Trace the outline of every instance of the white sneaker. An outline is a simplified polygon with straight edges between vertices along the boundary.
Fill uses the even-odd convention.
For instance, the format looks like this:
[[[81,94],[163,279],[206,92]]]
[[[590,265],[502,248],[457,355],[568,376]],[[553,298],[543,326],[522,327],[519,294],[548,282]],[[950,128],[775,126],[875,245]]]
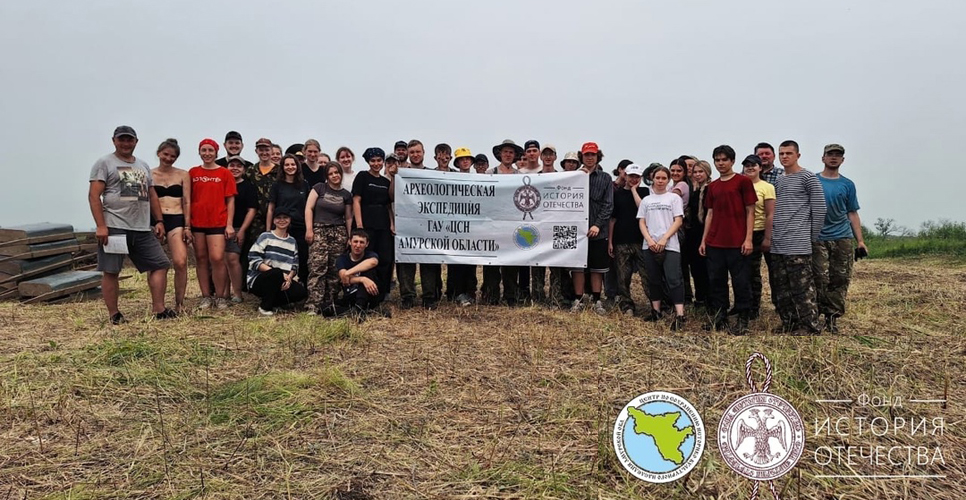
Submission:
[[[244,300],[242,296],[234,296],[230,299],[232,304],[239,304],[244,302]]]
[[[584,308],[584,304],[582,300],[580,299],[576,299],[573,303],[571,310],[572,313],[577,313],[583,310]]]
[[[262,309],[260,306],[258,309],[259,314],[263,316],[272,316],[275,314],[274,311]]]
[[[220,297],[215,299],[215,305],[217,309],[222,310],[229,308],[229,303],[228,299],[222,298]]]
[[[464,293],[456,297],[456,301],[458,302],[460,306],[465,307],[472,305],[473,301],[469,295]]]
[[[204,310],[209,309],[213,306],[213,301],[211,297],[203,297],[198,306],[199,311],[200,310]]]
[[[607,311],[603,304],[601,300],[597,300],[593,306],[593,310],[596,314],[601,315],[606,315]]]

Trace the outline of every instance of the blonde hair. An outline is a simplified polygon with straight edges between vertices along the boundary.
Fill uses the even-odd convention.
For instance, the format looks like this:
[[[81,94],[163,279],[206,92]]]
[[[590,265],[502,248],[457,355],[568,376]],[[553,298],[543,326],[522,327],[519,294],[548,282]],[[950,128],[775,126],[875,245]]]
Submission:
[[[702,160],[697,160],[693,168],[700,168],[704,171],[706,175],[706,179],[705,184],[711,181],[711,166],[708,161]]]

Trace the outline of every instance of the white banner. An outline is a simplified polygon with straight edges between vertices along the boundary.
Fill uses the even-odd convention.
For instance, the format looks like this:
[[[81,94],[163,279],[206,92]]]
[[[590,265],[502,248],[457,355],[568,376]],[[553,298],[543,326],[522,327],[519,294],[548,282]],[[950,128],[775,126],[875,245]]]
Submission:
[[[586,267],[588,218],[588,176],[581,172],[566,172],[542,174],[505,174],[493,175],[401,168],[395,178],[394,196],[396,261],[406,263],[435,263],[571,267]]]

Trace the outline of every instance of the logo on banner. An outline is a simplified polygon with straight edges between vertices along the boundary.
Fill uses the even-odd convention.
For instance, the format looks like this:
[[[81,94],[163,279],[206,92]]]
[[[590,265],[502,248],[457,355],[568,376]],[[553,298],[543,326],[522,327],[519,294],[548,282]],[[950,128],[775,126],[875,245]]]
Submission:
[[[529,176],[523,176],[523,182],[524,186],[517,188],[514,193],[513,200],[516,208],[524,213],[523,220],[526,220],[527,216],[533,219],[532,212],[536,210],[540,205],[541,197],[540,191],[531,185],[531,180]]]
[[[681,478],[696,466],[703,452],[705,441],[705,429],[700,416],[692,404],[676,394],[658,391],[641,394],[628,403],[617,418],[613,433],[613,445],[619,461],[626,470],[639,479],[654,483],[665,483]]]
[[[523,250],[529,250],[535,247],[540,242],[540,234],[538,228],[532,225],[524,225],[516,228],[513,237],[515,243],[517,247]]]
[[[746,363],[746,379],[752,392],[740,398],[732,403],[723,414],[718,429],[718,445],[725,463],[738,474],[754,481],[752,497],[757,497],[760,481],[767,481],[774,496],[778,498],[773,481],[789,472],[801,458],[805,443],[803,422],[797,410],[786,400],[768,392],[772,377],[772,368],[769,360],[763,354],[755,352]],[[756,359],[762,360],[766,369],[766,377],[760,393],[752,377],[751,366]]]

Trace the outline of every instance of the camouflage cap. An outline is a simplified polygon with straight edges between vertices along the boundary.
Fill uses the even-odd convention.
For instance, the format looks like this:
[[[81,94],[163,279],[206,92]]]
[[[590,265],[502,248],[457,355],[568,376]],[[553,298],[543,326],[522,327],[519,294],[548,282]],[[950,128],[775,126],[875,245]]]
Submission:
[[[829,144],[824,147],[824,149],[823,154],[827,154],[832,151],[838,151],[842,153],[844,155],[845,151],[844,147],[839,144],[832,143],[834,144]]]

